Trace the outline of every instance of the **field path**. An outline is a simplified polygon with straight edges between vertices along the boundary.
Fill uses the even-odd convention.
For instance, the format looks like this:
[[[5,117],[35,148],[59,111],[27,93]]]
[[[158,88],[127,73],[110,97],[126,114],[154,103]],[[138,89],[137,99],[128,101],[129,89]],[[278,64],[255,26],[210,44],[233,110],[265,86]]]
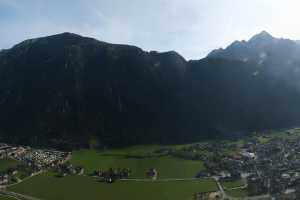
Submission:
[[[15,196],[5,195],[1,194],[1,190],[0,192],[0,199],[2,197],[7,197],[18,200],[22,200],[21,199],[14,197]]]
[[[232,200],[259,200],[268,198],[272,197],[268,194],[255,196],[249,197],[240,198],[238,197],[233,197],[229,195],[225,192],[223,187],[219,181],[219,178],[217,177],[213,177],[217,184],[222,195],[221,200],[227,199]],[[244,189],[245,187],[245,185],[242,186],[234,188],[230,188],[234,190],[235,189]]]
[[[35,173],[32,175],[20,180],[21,181],[8,185],[5,186],[6,188],[9,187],[19,184],[27,180],[39,175],[45,172],[46,171],[41,170],[43,171],[40,171],[36,173]]]
[[[200,180],[198,181],[205,179],[209,179],[209,177],[205,177],[207,178],[179,178],[161,179],[151,180],[153,179],[146,179],[132,178],[124,179],[120,179],[120,181],[129,181],[144,182],[165,182],[180,181],[195,181]]]
[[[0,194],[1,194],[12,197],[19,200],[43,200],[41,199],[37,198],[26,195],[21,194],[5,190],[0,190]]]

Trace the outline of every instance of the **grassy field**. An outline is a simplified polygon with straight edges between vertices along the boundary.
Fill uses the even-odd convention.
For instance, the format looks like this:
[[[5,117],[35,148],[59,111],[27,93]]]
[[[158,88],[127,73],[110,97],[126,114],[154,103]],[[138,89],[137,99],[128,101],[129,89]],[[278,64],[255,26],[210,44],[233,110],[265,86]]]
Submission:
[[[0,195],[0,200],[16,200],[16,199],[12,197],[4,196]]]
[[[4,171],[11,167],[14,167],[19,164],[19,162],[11,159],[0,159],[0,171]]]
[[[95,200],[103,199],[116,200],[122,199],[127,200],[172,200],[188,200],[192,199],[192,195],[197,192],[208,191],[216,191],[217,187],[216,183],[210,179],[199,181],[183,181],[161,182],[149,182],[121,181],[111,184],[103,183],[94,178],[85,176],[69,176],[62,178],[58,178],[52,173],[45,173],[17,185],[11,187],[9,190],[20,193],[25,194],[47,200],[65,200],[69,199],[76,200],[80,200],[84,199]]]
[[[200,192],[214,191],[218,190],[217,186],[214,180],[210,179],[204,179],[200,181],[172,181],[168,182],[162,181],[144,181],[140,182],[132,181],[118,181],[112,184],[102,183],[99,179],[87,176],[69,176],[61,178],[56,177],[54,173],[45,173],[9,188],[10,190],[46,200],[68,200],[66,199],[78,200],[87,199],[92,200],[104,199],[117,200],[121,199],[130,200],[154,200],[187,200],[192,199],[193,193]],[[118,168],[130,168],[132,172],[131,178],[146,178],[145,173],[148,168],[157,168],[159,173],[158,178],[194,178],[198,171],[205,170],[203,162],[199,161],[185,160],[159,154],[153,152],[161,147],[153,144],[144,146],[137,146],[120,149],[115,149],[102,151],[90,150],[82,150],[73,152],[71,163],[76,166],[83,166],[86,170],[86,174],[91,173],[95,170],[99,169]],[[135,158],[135,156],[144,156],[141,158]]]
[[[221,182],[222,186],[228,189],[238,187],[244,185],[244,184],[242,180],[237,180],[235,181],[225,181]]]
[[[264,136],[258,136],[257,139],[260,144],[265,144],[269,142],[271,138],[272,137]]]
[[[226,191],[226,194],[232,197],[241,198],[243,198],[249,196],[249,192],[247,190],[243,189],[237,189],[235,190],[230,190]]]
[[[97,169],[103,169],[105,170],[111,167],[114,168],[130,168],[132,172],[131,178],[145,178],[145,173],[147,169],[152,168],[157,168],[159,173],[158,178],[193,178],[200,171],[205,169],[202,161],[185,160],[167,156],[156,156],[152,153],[153,151],[153,146],[148,146],[144,147],[134,147],[126,149],[120,150],[115,150],[103,151],[99,152],[95,150],[83,150],[74,152],[71,162],[73,164],[76,166],[83,166],[86,170],[87,173],[90,173]],[[128,158],[127,155],[148,155],[151,157],[143,158]]]

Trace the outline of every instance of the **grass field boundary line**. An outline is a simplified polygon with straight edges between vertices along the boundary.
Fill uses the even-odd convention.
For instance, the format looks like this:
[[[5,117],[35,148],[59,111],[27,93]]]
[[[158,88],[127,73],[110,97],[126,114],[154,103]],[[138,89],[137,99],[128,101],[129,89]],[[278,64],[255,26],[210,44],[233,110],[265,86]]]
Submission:
[[[248,187],[248,184],[244,184],[244,185],[236,187],[230,188],[224,187],[225,190],[232,190],[245,189]]]
[[[26,200],[43,200],[41,199],[40,199],[26,195],[10,191],[5,190],[1,190],[0,192],[5,195],[7,196],[11,196],[17,199]]]
[[[134,178],[124,179],[120,179],[120,181],[128,181],[145,182],[164,182],[181,181],[200,181],[204,179],[211,179],[211,177],[206,177],[202,178],[178,178],[162,179],[153,180],[151,179],[142,179]]]
[[[22,200],[18,198],[10,195],[6,195],[0,194],[0,197],[8,197],[18,200]]]
[[[29,179],[41,174],[45,172],[46,171],[40,171],[36,173],[31,176],[29,176],[16,183],[10,184],[11,185],[6,185],[6,188],[14,186],[23,182]]]

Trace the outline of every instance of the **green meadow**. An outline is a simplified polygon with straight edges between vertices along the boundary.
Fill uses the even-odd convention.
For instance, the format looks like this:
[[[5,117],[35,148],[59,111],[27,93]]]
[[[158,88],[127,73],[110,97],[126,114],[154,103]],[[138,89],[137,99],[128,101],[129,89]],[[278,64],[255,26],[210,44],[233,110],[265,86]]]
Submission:
[[[244,198],[248,196],[249,196],[249,192],[245,189],[238,189],[234,190],[230,190],[226,191],[226,194],[230,196],[231,197],[240,198]]]
[[[0,159],[0,171],[4,171],[8,169],[9,168],[17,166],[19,163],[20,162],[10,159]]]
[[[221,182],[222,186],[226,188],[227,189],[239,187],[245,184],[243,182],[242,180],[237,180],[235,181],[223,181]]]
[[[69,199],[76,200],[80,200],[84,199],[95,200],[103,199],[116,200],[122,199],[127,200],[173,200],[191,200],[194,193],[208,191],[217,191],[217,186],[213,179],[209,179],[198,181],[173,181],[169,182],[151,181],[146,182],[126,181],[118,181],[112,184],[109,184],[101,182],[96,178],[85,176],[69,176],[61,178],[56,177],[54,173],[45,173],[35,177],[9,188],[9,190],[20,193],[47,200],[65,200]]]
[[[15,198],[7,196],[4,196],[0,195],[0,200],[17,200]]]
[[[205,170],[205,168],[202,161],[187,160],[175,158],[170,156],[157,155],[153,153],[153,147],[146,146],[138,148],[134,147],[122,150],[97,151],[95,150],[82,150],[74,152],[72,158],[71,163],[76,166],[82,166],[86,169],[86,173],[92,173],[94,170],[101,169],[105,170],[111,168],[130,168],[132,172],[131,178],[145,178],[145,173],[147,169],[151,168],[155,168],[158,170],[159,174],[158,178],[194,178],[199,171]],[[149,157],[141,158],[128,157],[128,155],[145,155]]]
[[[154,151],[161,147],[157,145],[146,145],[144,146],[135,146],[126,148],[105,150],[100,151],[94,150],[84,150],[74,151],[70,162],[75,166],[84,166],[87,176],[75,176],[57,177],[55,173],[49,172],[29,179],[19,184],[10,187],[9,190],[46,200],[65,200],[69,199],[76,200],[80,200],[84,199],[95,200],[103,199],[116,200],[122,199],[129,200],[154,200],[188,200],[192,199],[194,193],[200,192],[217,191],[217,185],[213,179],[175,181],[174,180],[168,181],[162,179],[185,179],[194,178],[198,172],[206,169],[201,161],[186,160],[160,154]],[[111,168],[130,168],[132,171],[130,178],[138,178],[143,180],[137,181],[132,180],[124,181],[119,180],[112,184],[106,183],[97,178],[92,177],[88,175],[98,169],[105,170]],[[146,179],[145,172],[150,168],[156,168],[159,174],[157,182]]]

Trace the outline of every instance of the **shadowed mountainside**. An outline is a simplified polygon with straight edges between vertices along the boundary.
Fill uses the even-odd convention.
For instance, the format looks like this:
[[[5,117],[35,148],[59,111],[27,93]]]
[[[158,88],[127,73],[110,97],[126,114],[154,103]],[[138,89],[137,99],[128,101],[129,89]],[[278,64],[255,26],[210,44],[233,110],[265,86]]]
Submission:
[[[147,52],[133,46],[111,44],[69,33],[28,40],[0,53],[0,135],[2,140],[15,143],[71,147],[93,144],[118,145],[149,143],[166,143],[194,141],[204,138],[217,138],[235,131],[285,127],[300,124],[300,109],[298,103],[300,99],[299,80],[299,46],[294,41],[277,39],[264,32],[245,42],[236,42],[224,50],[213,51],[208,57],[197,61],[187,61],[176,52]]]

